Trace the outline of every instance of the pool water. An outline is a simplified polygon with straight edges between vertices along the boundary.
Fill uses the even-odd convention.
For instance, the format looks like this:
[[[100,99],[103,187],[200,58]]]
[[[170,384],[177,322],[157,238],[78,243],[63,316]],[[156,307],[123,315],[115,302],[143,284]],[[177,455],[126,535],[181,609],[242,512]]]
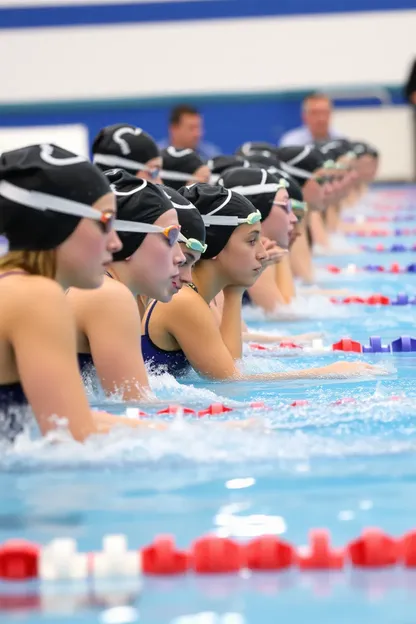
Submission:
[[[200,410],[217,401],[234,407],[233,412],[210,419],[174,418],[168,431],[114,432],[105,440],[90,440],[85,446],[67,441],[58,445],[27,434],[11,447],[2,447],[0,459],[0,542],[18,537],[44,544],[56,537],[75,537],[80,550],[97,551],[105,534],[126,534],[131,549],[146,545],[158,534],[172,534],[181,548],[207,533],[244,540],[263,534],[274,534],[297,545],[306,544],[309,528],[329,528],[334,545],[343,545],[360,534],[362,528],[378,526],[396,537],[416,527],[416,354],[289,354],[250,352],[248,347],[243,366],[252,373],[318,366],[341,359],[360,359],[385,365],[391,374],[380,378],[286,382],[208,383],[193,375],[183,384],[166,375],[151,379],[159,398]],[[368,571],[264,573],[173,577],[77,584],[23,585],[0,583],[0,622],[24,621],[36,624],[63,622],[117,624],[136,622],[151,624],[270,624],[280,620],[294,624],[313,621],[323,624],[359,621],[369,624],[413,623],[416,604],[416,572],[395,568]],[[415,307],[333,305],[319,296],[292,306],[293,320],[272,321],[254,310],[244,311],[252,330],[294,333],[323,331],[328,345],[346,335],[368,344],[368,336],[379,335],[386,344],[401,335],[414,335]],[[416,254],[367,253],[316,259],[321,286],[331,288],[347,287],[354,294],[380,293],[395,297],[400,291],[416,296],[416,275],[357,274],[352,276],[332,275],[324,271],[325,265],[412,263]],[[369,201],[368,214],[375,214],[381,203],[405,213],[416,207],[416,189],[374,191]],[[127,406],[103,400],[95,393],[91,403],[121,414]],[[226,425],[228,420],[249,418],[256,420],[243,430]],[[347,239],[359,244],[391,244],[400,239]],[[264,401],[270,409],[257,411],[247,405],[252,401]],[[292,407],[293,401],[308,400],[308,405]]]

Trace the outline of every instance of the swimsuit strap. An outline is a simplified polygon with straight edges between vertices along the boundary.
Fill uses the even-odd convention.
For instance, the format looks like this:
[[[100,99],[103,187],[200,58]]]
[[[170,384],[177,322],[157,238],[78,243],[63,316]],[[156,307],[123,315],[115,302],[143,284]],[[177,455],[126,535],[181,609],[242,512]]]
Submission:
[[[149,329],[148,324],[149,326],[150,317],[154,309],[156,304],[157,304],[157,300],[155,300],[150,306],[146,319],[145,324],[145,335],[149,336]]]
[[[195,284],[191,282],[190,282],[186,285],[195,291],[197,294],[198,292],[198,290]]]
[[[29,274],[25,271],[21,270],[11,270],[1,274],[0,275],[0,279],[12,275],[27,275]]]

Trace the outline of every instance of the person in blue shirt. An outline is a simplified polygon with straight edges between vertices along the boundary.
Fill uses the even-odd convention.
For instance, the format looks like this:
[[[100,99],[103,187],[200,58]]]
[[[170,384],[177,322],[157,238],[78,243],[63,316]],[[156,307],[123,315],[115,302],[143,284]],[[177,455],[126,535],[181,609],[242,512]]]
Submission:
[[[307,145],[316,141],[324,141],[337,138],[343,138],[341,134],[331,127],[332,104],[330,99],[324,93],[313,93],[305,98],[302,105],[302,114],[303,126],[297,128],[287,132],[280,138],[279,146],[294,146]]]
[[[203,118],[199,110],[187,104],[180,104],[172,109],[169,120],[169,137],[158,144],[161,150],[173,145],[177,150],[190,149],[195,150],[204,161],[209,160],[222,153],[220,148],[213,144],[203,140],[204,129],[203,128]]]

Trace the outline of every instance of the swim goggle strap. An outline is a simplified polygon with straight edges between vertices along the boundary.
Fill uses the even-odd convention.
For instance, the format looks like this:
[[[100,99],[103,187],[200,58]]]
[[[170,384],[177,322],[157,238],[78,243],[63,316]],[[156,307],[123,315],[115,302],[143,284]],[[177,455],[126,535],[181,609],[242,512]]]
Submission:
[[[114,222],[114,227],[117,232],[139,233],[146,234],[162,234],[167,240],[170,246],[173,247],[178,242],[182,242],[186,243],[187,239],[180,232],[181,228],[178,224],[174,224],[164,228],[153,224],[131,221],[120,220],[116,219]]]
[[[240,218],[236,216],[216,215],[203,215],[203,218],[205,226],[208,227],[212,225],[237,226],[241,224],[246,224],[253,225],[261,221],[262,217],[261,213],[258,210],[248,215],[246,218]]]
[[[119,168],[128,169],[136,171],[143,171],[148,173],[153,180],[160,176],[161,170],[158,166],[153,168],[141,162],[125,158],[115,155],[111,155],[96,153],[93,157],[93,163],[109,167],[110,168]]]
[[[236,216],[228,215],[218,215],[217,213],[225,207],[230,201],[232,197],[232,191],[227,188],[227,197],[219,206],[209,213],[205,215],[201,215],[203,219],[205,226],[208,227],[211,225],[237,226],[241,224],[248,224],[252,225],[260,221],[263,219],[259,210],[249,214],[246,218],[240,218]]]
[[[0,196],[13,202],[30,208],[44,212],[48,210],[68,215],[96,220],[100,225],[104,233],[108,233],[113,229],[116,215],[112,212],[102,212],[93,208],[89,205],[42,192],[24,189],[4,180],[0,182]]]

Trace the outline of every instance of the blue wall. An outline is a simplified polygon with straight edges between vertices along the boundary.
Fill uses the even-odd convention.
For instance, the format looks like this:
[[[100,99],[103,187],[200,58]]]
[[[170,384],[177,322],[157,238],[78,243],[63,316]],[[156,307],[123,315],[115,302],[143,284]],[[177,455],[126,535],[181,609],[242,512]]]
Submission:
[[[233,152],[236,147],[246,140],[261,140],[276,143],[283,132],[300,124],[300,105],[304,92],[288,95],[262,95],[219,99],[199,98],[186,98],[187,102],[196,104],[204,115],[207,140],[219,146],[224,153]],[[0,107],[0,126],[21,126],[84,123],[88,128],[91,141],[103,126],[115,123],[129,123],[142,127],[158,140],[165,138],[170,108],[176,102],[172,100],[158,100],[152,102],[138,101],[90,103],[54,104],[42,106]],[[366,105],[375,105],[378,101],[372,100],[346,101],[336,100],[336,106]],[[392,89],[391,93],[394,103],[403,103],[403,98],[399,89]]]

